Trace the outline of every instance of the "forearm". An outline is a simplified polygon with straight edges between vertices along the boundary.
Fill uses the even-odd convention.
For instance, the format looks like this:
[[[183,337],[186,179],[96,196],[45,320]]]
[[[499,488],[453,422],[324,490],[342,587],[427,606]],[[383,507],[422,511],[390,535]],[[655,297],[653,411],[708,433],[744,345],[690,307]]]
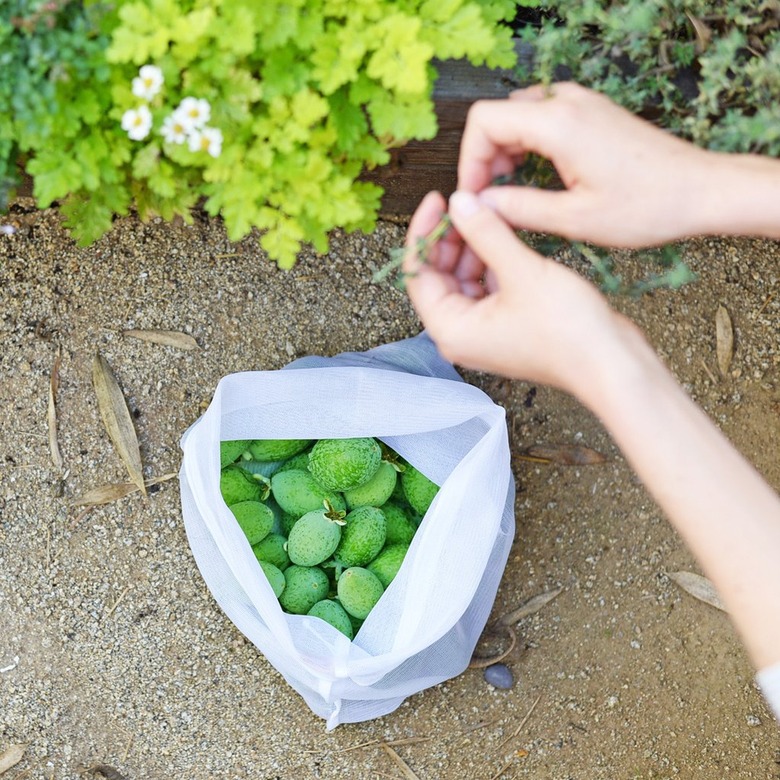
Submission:
[[[596,380],[579,396],[602,420],[640,478],[698,560],[705,574],[714,582],[758,669],[780,660],[780,498],[683,391],[639,333],[630,325],[617,341]]]
[[[706,157],[694,195],[697,202],[691,206],[695,211],[696,233],[712,235],[746,235],[780,239],[780,160],[753,155],[710,153]]]

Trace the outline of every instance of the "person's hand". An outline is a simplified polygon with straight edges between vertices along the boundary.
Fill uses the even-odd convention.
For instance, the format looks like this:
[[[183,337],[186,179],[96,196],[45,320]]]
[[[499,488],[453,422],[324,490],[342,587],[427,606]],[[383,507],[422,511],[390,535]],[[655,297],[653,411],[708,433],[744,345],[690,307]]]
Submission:
[[[409,225],[404,271],[408,273],[406,290],[423,324],[445,358],[462,366],[555,386],[578,395],[583,384],[609,362],[611,350],[633,327],[626,319],[611,310],[602,294],[590,283],[562,265],[541,256],[518,239],[512,227],[471,193],[457,192],[450,200],[449,213],[455,228],[432,247],[424,264],[416,255],[417,241],[433,229],[447,206],[440,193],[430,193],[421,203]]]
[[[562,83],[546,88],[539,85],[512,93],[511,99],[476,101],[469,112],[461,144],[458,172],[458,189],[477,193],[513,226],[608,246],[635,247],[656,245],[698,233],[712,215],[699,213],[706,196],[718,184],[711,179],[714,154],[694,146],[638,118],[600,94],[573,83]],[[566,189],[559,192],[516,186],[489,187],[492,180],[499,175],[510,173],[529,151],[552,161]]]

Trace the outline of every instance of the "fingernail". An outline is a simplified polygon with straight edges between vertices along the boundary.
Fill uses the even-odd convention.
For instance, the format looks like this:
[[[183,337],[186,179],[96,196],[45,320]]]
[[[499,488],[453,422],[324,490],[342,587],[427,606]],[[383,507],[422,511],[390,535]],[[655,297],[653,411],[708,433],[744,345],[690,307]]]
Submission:
[[[449,209],[456,217],[467,218],[476,213],[480,208],[480,203],[476,196],[472,193],[465,191],[456,191],[450,196],[449,203]]]

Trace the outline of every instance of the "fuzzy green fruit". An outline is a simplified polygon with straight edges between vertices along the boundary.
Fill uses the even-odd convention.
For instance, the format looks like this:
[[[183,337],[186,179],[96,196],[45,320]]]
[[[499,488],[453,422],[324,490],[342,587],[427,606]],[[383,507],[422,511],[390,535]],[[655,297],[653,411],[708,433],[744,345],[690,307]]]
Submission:
[[[338,599],[346,611],[351,615],[360,619],[365,619],[381,597],[383,590],[382,583],[376,575],[364,568],[358,567],[350,567],[343,572],[338,580],[337,589]]]
[[[256,544],[264,539],[271,531],[274,521],[273,511],[262,502],[249,500],[236,503],[228,506],[251,545]]]
[[[416,531],[417,526],[412,520],[403,508],[391,502],[387,502],[381,508],[385,515],[386,523],[386,544],[404,543],[408,544],[412,539]]]
[[[307,615],[318,617],[325,621],[344,634],[352,641],[354,634],[352,624],[348,614],[338,602],[330,599],[326,599],[316,603],[308,612]]]
[[[420,515],[425,515],[439,489],[439,487],[413,466],[408,465],[401,476],[401,481],[404,494],[411,507]]]
[[[277,473],[294,469],[308,471],[308,464],[309,454],[307,450],[290,458],[279,465],[275,473]]]
[[[390,544],[383,549],[380,553],[366,568],[377,576],[385,589],[396,576],[407,553],[409,548],[409,544],[397,543],[399,544]]]
[[[337,563],[345,567],[364,566],[378,555],[385,543],[386,533],[386,526],[385,517],[381,509],[371,506],[363,506],[355,509],[345,516],[346,524],[342,530],[340,541],[334,552],[334,557]]]
[[[325,488],[307,471],[293,469],[275,473],[271,480],[271,488],[274,498],[283,511],[298,518],[311,511],[322,508],[326,499],[335,509],[341,511],[347,509],[343,496]]]
[[[374,438],[346,438],[344,439],[322,439],[316,442],[309,454],[309,470],[316,480],[328,490],[337,491],[347,491],[364,484],[374,476],[381,463],[381,448]]]
[[[263,560],[258,560],[261,568],[266,576],[277,599],[281,596],[286,586],[286,582],[283,572],[277,567],[271,563]]]
[[[317,602],[326,598],[328,594],[329,586],[328,577],[323,570],[318,567],[307,567],[292,565],[284,571],[285,588],[278,600],[285,611],[294,614],[306,614]]]
[[[281,534],[272,532],[258,543],[252,546],[253,551],[258,561],[265,561],[272,564],[283,571],[290,565],[290,560],[286,550],[287,538]]]
[[[369,506],[380,507],[390,498],[396,485],[398,473],[391,463],[382,461],[374,476],[365,483],[353,489],[344,491],[344,496],[348,508],[352,509],[362,506]]]
[[[345,513],[326,508],[313,511],[304,515],[295,523],[290,532],[287,544],[287,553],[292,563],[296,565],[307,566],[314,566],[323,562],[333,554],[340,542]]]
[[[251,440],[247,448],[251,454],[253,460],[260,461],[281,461],[291,457],[301,452],[309,446],[312,440],[304,439],[263,439],[259,440]]]
[[[263,483],[246,472],[234,466],[229,466],[221,471],[220,480],[220,491],[225,502],[229,506],[236,503],[249,500],[258,501],[262,499],[265,487]]]
[[[227,440],[220,442],[220,467],[223,468],[233,463],[238,460],[247,448],[250,440]]]

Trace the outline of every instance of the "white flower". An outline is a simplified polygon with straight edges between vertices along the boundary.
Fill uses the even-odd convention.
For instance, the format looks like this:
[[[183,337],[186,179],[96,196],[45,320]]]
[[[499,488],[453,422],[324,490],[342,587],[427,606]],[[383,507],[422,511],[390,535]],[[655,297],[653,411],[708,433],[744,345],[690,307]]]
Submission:
[[[221,154],[223,138],[221,131],[219,129],[210,127],[205,127],[200,130],[194,130],[188,135],[189,148],[191,152],[205,151],[215,158]]]
[[[123,114],[121,122],[122,129],[128,132],[129,137],[133,140],[142,140],[149,134],[152,124],[152,116],[147,106],[141,105],[134,109],[130,109]]]
[[[167,143],[183,144],[187,140],[188,134],[188,129],[175,112],[166,118],[160,131]]]
[[[210,119],[211,111],[210,105],[207,100],[190,97],[186,97],[181,102],[175,112],[178,120],[189,130],[203,128]]]
[[[151,65],[145,65],[140,68],[139,76],[133,79],[132,84],[132,91],[135,96],[147,101],[151,101],[154,96],[159,92],[163,82],[163,76],[162,71],[158,67]]]

